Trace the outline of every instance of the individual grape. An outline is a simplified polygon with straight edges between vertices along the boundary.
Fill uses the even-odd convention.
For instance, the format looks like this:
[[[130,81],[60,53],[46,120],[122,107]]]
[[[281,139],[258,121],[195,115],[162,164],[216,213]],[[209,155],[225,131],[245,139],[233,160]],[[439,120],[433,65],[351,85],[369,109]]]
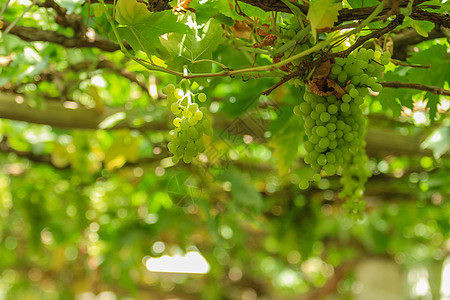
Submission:
[[[317,163],[322,166],[326,164],[327,163],[326,156],[326,155],[322,153],[318,155],[317,159]]]
[[[171,109],[172,113],[176,115],[180,113],[181,111],[178,103],[172,103],[171,105]]]
[[[307,114],[309,114],[312,110],[311,105],[309,103],[305,102],[304,102],[302,103],[301,103],[299,107],[301,112],[306,115]]]
[[[304,144],[304,147],[307,152],[311,152],[314,148],[314,144],[312,142],[308,141],[307,140]]]
[[[346,103],[351,101],[352,98],[351,97],[349,94],[344,94],[342,97],[342,101]]]
[[[342,83],[346,81],[347,77],[347,73],[343,71],[343,72],[340,73],[337,78],[338,78],[338,81]]]
[[[310,113],[310,117],[314,120],[318,120],[320,116],[318,112],[315,110]]]
[[[320,115],[320,119],[321,121],[326,123],[327,122],[330,120],[330,114],[327,112],[322,112]]]
[[[200,102],[204,102],[208,99],[207,98],[206,94],[202,93],[199,93],[197,97]]]
[[[335,66],[334,64],[331,70],[331,74],[338,75],[342,72],[342,69],[340,65],[335,64]]]
[[[313,181],[318,182],[322,179],[321,175],[318,173],[314,174],[312,177]]]
[[[325,105],[322,103],[320,103],[315,106],[315,111],[320,114],[323,112],[325,112],[327,109]]]
[[[191,126],[195,126],[198,122],[198,119],[195,118],[195,116],[193,116],[189,118],[188,121]]]
[[[382,88],[382,85],[378,83],[375,83],[375,84],[371,86],[371,89],[375,92],[381,92]]]
[[[174,126],[176,127],[180,127],[181,121],[181,119],[179,118],[175,118],[173,121]]]
[[[309,182],[307,180],[303,179],[301,179],[299,183],[299,188],[303,190],[304,190],[308,189],[309,185]]]
[[[349,93],[350,97],[353,98],[357,98],[355,97],[359,96],[358,90],[354,88],[350,90]]]
[[[331,132],[335,131],[337,127],[335,123],[333,123],[329,122],[331,123],[327,123],[325,127],[327,128],[329,132]]]
[[[330,144],[330,140],[326,137],[322,137],[319,141],[318,143],[319,147],[323,148],[321,149],[326,149],[329,145]]]
[[[317,128],[316,126],[316,134],[320,137],[326,137],[328,134],[328,129],[326,127],[322,126],[318,126]]]
[[[345,112],[349,111],[350,106],[349,105],[348,103],[342,103],[340,106],[340,110],[345,113]]]
[[[324,168],[325,173],[329,176],[331,176],[335,175],[336,171],[336,168],[334,164],[331,164],[329,163],[325,165]]]

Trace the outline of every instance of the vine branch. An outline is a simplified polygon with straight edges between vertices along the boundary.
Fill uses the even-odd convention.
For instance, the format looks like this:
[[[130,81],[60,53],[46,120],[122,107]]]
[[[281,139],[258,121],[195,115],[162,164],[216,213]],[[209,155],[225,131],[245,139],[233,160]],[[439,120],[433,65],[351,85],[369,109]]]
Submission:
[[[392,88],[401,89],[399,88],[413,89],[430,92],[437,95],[441,95],[450,96],[450,90],[447,90],[437,86],[430,86],[421,84],[413,83],[408,83],[402,82],[395,81],[391,82],[380,82],[381,85],[386,88]]]

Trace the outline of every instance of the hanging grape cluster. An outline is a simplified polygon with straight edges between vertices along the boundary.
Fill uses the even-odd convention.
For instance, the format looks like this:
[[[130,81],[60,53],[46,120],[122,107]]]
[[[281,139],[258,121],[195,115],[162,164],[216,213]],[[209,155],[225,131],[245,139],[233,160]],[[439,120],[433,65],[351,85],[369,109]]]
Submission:
[[[209,136],[213,133],[210,120],[206,116],[206,110],[204,107],[200,108],[194,100],[195,96],[201,102],[205,102],[207,97],[204,93],[194,94],[188,89],[184,90],[180,88],[176,88],[172,83],[162,89],[162,92],[167,95],[168,106],[175,117],[173,121],[175,128],[169,132],[169,138],[168,149],[173,154],[172,161],[177,164],[182,158],[185,163],[190,163],[197,155],[205,150],[205,147],[201,137],[205,134]]]
[[[364,138],[366,131],[366,119],[360,107],[364,101],[364,97],[369,94],[369,88],[375,92],[380,92],[382,88],[381,84],[377,83],[375,77],[381,77],[384,71],[384,65],[389,64],[390,54],[363,48],[351,54],[346,58],[336,58],[328,77],[339,84],[345,92],[338,98],[335,94],[323,96],[312,93],[307,86],[304,96],[305,101],[295,107],[294,112],[299,115],[303,116],[305,133],[309,139],[303,144],[307,152],[304,161],[317,171],[312,177],[312,181],[319,181],[323,175],[331,176],[337,174],[342,175],[341,180],[343,188],[339,196],[348,199],[345,208],[356,213],[364,209],[364,203],[359,201],[364,192],[364,185],[370,175],[366,165],[368,159],[365,153],[365,143]],[[305,179],[300,182],[299,187],[303,189],[307,189],[311,180]]]

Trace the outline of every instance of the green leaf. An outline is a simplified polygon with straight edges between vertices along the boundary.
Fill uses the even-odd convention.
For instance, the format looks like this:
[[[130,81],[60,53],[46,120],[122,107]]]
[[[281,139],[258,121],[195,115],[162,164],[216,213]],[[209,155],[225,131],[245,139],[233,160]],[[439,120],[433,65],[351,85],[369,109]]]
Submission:
[[[435,119],[437,112],[437,107],[439,103],[439,96],[435,94],[428,92],[427,92],[424,99],[428,99],[426,108],[427,107],[429,110],[429,114],[431,123],[433,123]]]
[[[239,1],[234,3],[238,3],[239,7],[234,9],[232,12],[232,16],[229,16],[235,19],[239,20],[243,20],[246,18],[243,16],[238,14],[237,11],[241,10],[245,15],[260,18],[260,19],[265,21],[268,16],[270,16],[270,12],[266,12],[260,8],[243,2]]]
[[[151,14],[147,9],[144,3],[141,3],[134,0],[118,0],[116,4],[116,13],[115,17],[118,22],[123,25],[127,25],[131,26],[139,24],[148,16]]]
[[[405,17],[405,19],[403,23],[403,25],[409,26],[415,29],[418,34],[424,37],[428,37],[429,32],[434,28],[434,24],[432,22],[426,21],[414,20],[408,17]]]
[[[307,17],[310,22],[311,27],[314,39],[318,38],[317,37],[317,30],[320,29],[331,28],[338,19],[338,13],[342,6],[341,2],[335,3],[331,0],[311,0],[310,4]]]
[[[422,144],[421,147],[425,149],[426,148],[431,149],[435,158],[438,159],[450,149],[450,127],[446,126],[438,128],[431,134],[426,139]]]
[[[257,212],[261,210],[263,202],[263,200],[259,192],[255,188],[250,179],[247,175],[237,170],[237,169],[232,168],[224,171],[218,178],[221,181],[229,181],[231,184],[231,193],[233,200],[244,207],[251,209],[253,211]]]
[[[162,46],[160,40],[160,36],[164,34],[173,32],[187,34],[192,34],[191,28],[182,23],[178,22],[177,17],[170,11],[164,11],[162,12],[152,13],[148,15],[144,16],[139,15],[139,18],[134,19],[131,24],[127,18],[128,25],[124,27],[119,27],[118,29],[120,36],[126,40],[131,45],[134,50],[141,50],[147,53],[148,57],[155,55],[161,58],[165,58],[169,55]]]
[[[190,72],[199,73],[211,72],[212,62],[203,62],[195,63],[199,60],[205,59],[212,60],[212,53],[220,43],[222,39],[222,28],[219,22],[218,22],[211,18],[203,27],[203,31],[199,29],[195,35],[191,34],[185,34],[173,33],[168,35],[167,38],[160,38],[161,42],[168,52],[172,59],[168,64],[169,68],[179,71],[183,71],[183,66],[187,66]]]
[[[288,6],[291,11],[296,15],[301,17],[302,18],[306,18],[306,17],[302,11],[301,12],[300,8],[289,1],[287,0],[280,0],[287,6]]]
[[[286,125],[274,135],[269,144],[270,146],[274,148],[274,155],[277,159],[277,163],[280,176],[287,174],[293,162],[297,157],[298,147],[304,134],[303,130],[299,129],[303,127],[303,123],[301,118],[295,115],[291,115],[291,117]]]
[[[211,18],[216,16],[220,14],[229,18],[232,18],[233,14],[231,10],[230,6],[227,0],[213,0],[205,1],[195,0],[191,2],[190,7],[196,9],[196,20],[198,24],[203,24],[207,22]]]

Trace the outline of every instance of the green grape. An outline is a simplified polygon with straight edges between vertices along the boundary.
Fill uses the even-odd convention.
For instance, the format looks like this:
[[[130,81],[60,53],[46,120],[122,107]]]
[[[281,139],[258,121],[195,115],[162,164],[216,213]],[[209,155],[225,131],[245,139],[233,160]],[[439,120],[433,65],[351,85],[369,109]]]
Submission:
[[[383,88],[381,84],[377,83],[375,83],[375,84],[371,86],[371,89],[375,92],[381,92],[382,88]]]
[[[305,141],[304,146],[304,147],[307,152],[311,152],[314,148],[314,144],[313,143],[309,141]]]
[[[357,89],[354,88],[350,90],[349,93],[350,97],[355,98],[360,95],[359,94],[359,93]]]
[[[197,129],[194,127],[190,127],[187,132],[188,132],[189,136],[193,139],[197,139],[199,137]]]
[[[310,117],[314,120],[318,120],[320,116],[318,112],[315,110],[310,113]]]
[[[326,137],[328,134],[328,129],[326,127],[322,126],[318,126],[317,128],[316,126],[316,134],[320,137]]]
[[[342,72],[342,69],[340,65],[336,64],[331,68],[331,74],[338,75]]]
[[[322,166],[323,166],[327,163],[326,156],[326,155],[322,153],[321,155],[320,153],[317,159],[317,163]]]
[[[329,145],[330,144],[330,140],[326,137],[322,137],[319,141],[318,143],[319,147],[323,148],[321,149],[326,149]]]
[[[338,76],[338,81],[342,83],[346,81],[347,77],[347,73],[343,71],[344,72],[341,72]]]
[[[208,99],[207,98],[206,94],[202,93],[200,93],[201,94],[198,94],[197,98],[200,102],[204,102]]]
[[[331,123],[327,123],[325,127],[327,128],[329,132],[331,132],[335,131],[337,127],[335,123],[333,123],[329,122]]]
[[[372,86],[376,83],[376,79],[373,77],[371,77],[367,79],[366,84],[366,85],[371,86]]]
[[[171,105],[171,109],[172,113],[176,115],[180,113],[181,111],[178,103],[172,103]]]
[[[327,136],[330,141],[334,140],[338,137],[337,136],[335,132],[329,132],[328,136]]]
[[[336,168],[334,164],[331,164],[329,163],[325,165],[324,168],[325,173],[329,176],[331,176],[335,175],[336,171]]]
[[[175,118],[173,121],[174,126],[176,127],[180,127],[181,121],[181,119],[179,118]]]
[[[309,114],[312,110],[311,105],[309,103],[305,102],[304,102],[299,105],[300,111],[304,114]]]
[[[344,112],[350,111],[349,110],[350,107],[348,103],[343,103],[340,105],[340,109],[343,113]]]
[[[331,163],[332,164],[336,162],[336,155],[332,152],[328,152],[327,151],[326,156],[328,163]]]
[[[314,174],[312,177],[313,181],[318,182],[322,179],[321,175],[318,173]]]
[[[342,101],[346,103],[350,102],[352,98],[351,97],[349,94],[344,94],[342,97]]]
[[[315,111],[320,114],[323,112],[325,112],[327,109],[325,105],[322,103],[320,103],[315,106]]]
[[[197,119],[193,116],[189,118],[188,121],[191,126],[195,126],[198,122],[198,119]]]
[[[304,190],[308,189],[309,185],[309,182],[307,180],[303,179],[301,179],[299,183],[299,188],[303,190]]]
[[[320,120],[323,122],[328,122],[330,119],[330,114],[327,112],[322,112],[320,115]]]
[[[317,134],[314,134],[309,137],[309,142],[310,140],[313,144],[317,144],[319,142],[320,138]]]

